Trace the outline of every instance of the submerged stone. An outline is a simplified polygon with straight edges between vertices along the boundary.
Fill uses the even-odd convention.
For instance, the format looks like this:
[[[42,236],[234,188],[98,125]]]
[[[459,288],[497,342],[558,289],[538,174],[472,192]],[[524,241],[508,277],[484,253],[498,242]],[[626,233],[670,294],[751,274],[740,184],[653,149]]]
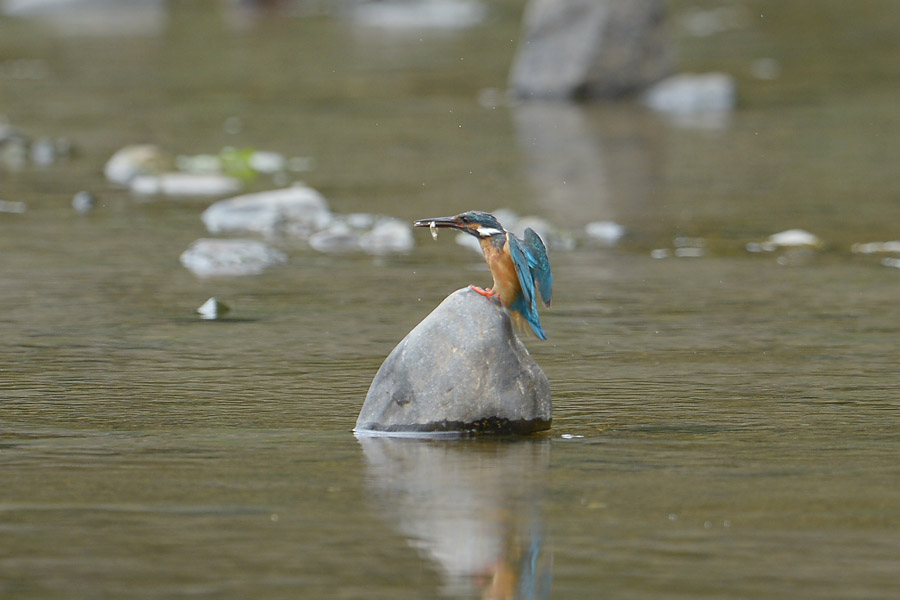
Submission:
[[[585,227],[585,233],[590,240],[601,246],[608,247],[613,247],[623,238],[626,232],[624,226],[612,221],[598,221],[588,223]]]
[[[642,101],[647,107],[659,112],[674,115],[695,115],[699,114],[729,112],[735,108],[737,95],[735,79],[728,73],[712,73],[698,74],[686,73],[675,75],[657,83],[643,94]]]
[[[552,409],[549,381],[515,333],[508,313],[495,301],[485,297],[465,287],[450,295],[400,342],[383,363],[372,383],[356,424],[356,432],[502,432],[526,433],[550,428]]]
[[[186,250],[180,256],[181,263],[196,275],[202,277],[251,275],[258,274],[272,266],[284,263],[287,259],[283,253],[258,240],[236,239],[198,239]]]
[[[410,225],[406,222],[391,218],[380,218],[371,230],[361,235],[359,241],[360,248],[366,253],[377,256],[398,253],[405,253],[411,251],[414,246],[414,240]]]
[[[824,245],[823,241],[815,235],[805,230],[799,229],[792,229],[773,234],[765,240],[761,242],[751,242],[746,245],[746,249],[751,252],[772,252],[780,249],[801,248],[812,250],[820,250]]]
[[[140,175],[157,175],[169,169],[174,163],[174,159],[157,146],[150,144],[138,144],[123,147],[113,154],[104,167],[104,174],[109,181],[122,185],[127,185],[136,177]]]
[[[353,251],[359,249],[359,236],[349,225],[340,219],[336,219],[327,227],[309,236],[308,241],[310,247],[317,251],[324,253],[340,253]]]
[[[354,21],[362,25],[391,29],[422,29],[427,28],[454,29],[474,26],[483,21],[487,13],[486,7],[478,0],[418,0],[410,2],[406,0],[356,0],[351,6],[350,14]]]
[[[20,214],[25,213],[27,209],[27,205],[23,202],[19,201],[10,201],[0,200],[0,213],[11,213]]]
[[[169,172],[156,175],[138,175],[132,178],[128,185],[133,193],[143,195],[188,196],[212,196],[229,194],[240,190],[241,186],[240,180],[229,176],[217,173],[192,173]]]
[[[73,209],[80,214],[85,214],[91,211],[96,206],[96,199],[94,195],[87,191],[80,191],[73,196],[72,203]]]
[[[294,235],[305,237],[327,225],[332,218],[327,202],[321,194],[312,188],[302,185],[296,185],[286,188],[242,195],[217,202],[206,209],[202,215],[203,221],[210,233],[248,232],[270,234],[283,230]]]

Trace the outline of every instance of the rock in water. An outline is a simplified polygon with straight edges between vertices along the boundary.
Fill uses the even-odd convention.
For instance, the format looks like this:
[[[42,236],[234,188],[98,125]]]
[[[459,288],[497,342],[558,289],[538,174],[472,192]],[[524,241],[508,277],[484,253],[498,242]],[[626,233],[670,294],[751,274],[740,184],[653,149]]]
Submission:
[[[180,263],[199,277],[222,277],[252,275],[261,273],[268,268],[286,262],[287,258],[283,253],[258,240],[246,239],[207,239],[201,238],[193,242],[180,256]]]
[[[670,45],[665,26],[664,3],[659,0],[531,0],[526,9],[522,35],[510,75],[510,86],[515,94],[523,98],[569,99],[574,98],[616,98],[639,90],[671,73],[672,64]]]
[[[465,287],[450,295],[397,345],[384,362],[373,380],[357,421],[355,432],[506,432],[525,433],[548,429],[551,423],[552,409],[549,380],[515,334],[508,314],[497,303]]]
[[[332,217],[326,200],[318,191],[303,185],[295,185],[287,188],[246,194],[219,201],[207,208],[202,215],[202,219],[210,233],[242,233],[247,232],[271,234],[283,229],[290,233],[306,238],[313,232],[323,229],[331,222]]]

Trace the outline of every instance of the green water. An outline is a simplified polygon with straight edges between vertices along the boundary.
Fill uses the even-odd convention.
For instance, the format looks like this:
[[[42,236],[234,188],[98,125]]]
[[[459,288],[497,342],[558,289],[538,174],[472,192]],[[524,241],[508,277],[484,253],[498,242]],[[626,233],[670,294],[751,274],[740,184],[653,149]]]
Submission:
[[[76,144],[75,156],[50,166],[0,170],[0,200],[26,202],[25,214],[0,213],[0,594],[9,598],[480,598],[526,597],[585,598],[894,598],[900,585],[900,401],[897,390],[900,274],[876,256],[851,254],[852,243],[898,239],[900,216],[897,5],[885,1],[802,3],[748,2],[742,27],[702,39],[677,29],[680,71],[724,69],[738,77],[740,106],[723,128],[680,127],[633,106],[480,106],[482,89],[504,87],[522,4],[509,0],[492,6],[487,24],[458,32],[387,33],[327,18],[248,18],[212,2],[170,4],[149,30],[125,35],[64,33],[45,20],[0,17],[0,63],[36,59],[41,78],[0,77],[0,114],[32,136],[64,136]],[[609,219],[624,224],[629,234],[616,250],[582,243],[572,252],[553,252],[554,306],[541,314],[549,341],[525,340],[551,381],[555,413],[551,431],[527,440],[357,440],[350,432],[374,372],[396,343],[449,292],[469,283],[490,283],[476,253],[419,230],[414,254],[377,260],[361,255],[328,256],[282,241],[289,263],[252,278],[200,280],[178,264],[179,253],[206,232],[198,216],[211,200],[137,198],[103,180],[102,164],[121,145],[154,142],[176,153],[218,152],[223,146],[252,147],[315,158],[315,169],[299,176],[326,196],[335,212],[375,212],[407,219],[506,206],[580,235],[586,222]],[[824,241],[821,251],[748,253],[745,244],[789,228],[806,228]],[[676,236],[704,239],[701,258],[651,258],[652,249],[674,250]],[[232,305],[229,321],[201,322],[192,311],[211,295]],[[758,58],[777,58],[782,75],[771,81],[752,78],[749,66]],[[94,192],[99,205],[86,216],[73,211],[70,198],[82,188]],[[238,134],[223,127],[229,117],[241,119]],[[689,5],[672,2],[673,24]],[[248,190],[275,187],[263,177]]]

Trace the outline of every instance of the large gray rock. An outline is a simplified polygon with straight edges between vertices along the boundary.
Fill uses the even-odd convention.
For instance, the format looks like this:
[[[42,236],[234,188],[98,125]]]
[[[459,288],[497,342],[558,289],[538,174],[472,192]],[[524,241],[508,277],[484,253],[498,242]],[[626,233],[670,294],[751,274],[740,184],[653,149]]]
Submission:
[[[548,378],[515,334],[508,313],[495,301],[485,297],[465,287],[450,295],[400,342],[383,363],[372,383],[356,424],[356,431],[397,432],[508,432],[525,433],[550,428],[552,413],[551,396]]]
[[[520,97],[561,99],[582,98],[613,98],[636,92],[671,73],[672,61],[669,41],[665,30],[663,1],[659,0],[531,0],[526,9],[522,36],[510,75],[510,85],[514,93]]]

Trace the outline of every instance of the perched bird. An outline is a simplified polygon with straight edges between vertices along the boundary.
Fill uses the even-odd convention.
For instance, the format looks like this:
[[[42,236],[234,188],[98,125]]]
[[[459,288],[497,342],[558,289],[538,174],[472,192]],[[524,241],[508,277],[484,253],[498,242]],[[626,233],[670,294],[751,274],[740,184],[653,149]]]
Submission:
[[[450,228],[460,230],[478,238],[486,261],[493,278],[493,287],[486,290],[473,285],[471,289],[488,297],[497,297],[508,310],[519,327],[524,328],[525,322],[539,339],[546,340],[546,335],[541,325],[537,309],[537,292],[547,307],[551,305],[552,275],[545,247],[540,237],[530,228],[525,229],[523,241],[504,229],[492,214],[480,211],[468,211],[455,216],[418,220],[413,223],[417,227],[429,227],[436,238],[436,228]]]

